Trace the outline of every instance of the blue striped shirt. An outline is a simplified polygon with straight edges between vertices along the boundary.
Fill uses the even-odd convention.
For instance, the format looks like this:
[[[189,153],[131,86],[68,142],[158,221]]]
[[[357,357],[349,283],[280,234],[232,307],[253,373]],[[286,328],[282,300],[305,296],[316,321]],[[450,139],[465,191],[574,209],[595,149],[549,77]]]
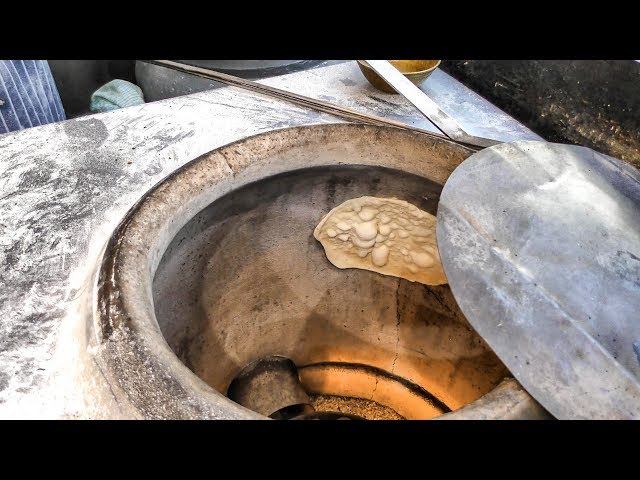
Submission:
[[[65,120],[65,115],[61,100],[48,64],[46,60],[0,60],[0,134],[50,123]]]

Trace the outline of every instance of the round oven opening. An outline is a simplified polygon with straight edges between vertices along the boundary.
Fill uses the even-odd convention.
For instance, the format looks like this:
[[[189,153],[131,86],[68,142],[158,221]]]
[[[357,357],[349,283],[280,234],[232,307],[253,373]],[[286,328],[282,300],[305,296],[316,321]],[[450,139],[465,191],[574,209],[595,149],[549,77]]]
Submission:
[[[170,348],[191,371],[220,393],[227,396],[230,384],[250,363],[273,356],[287,357],[295,364],[299,381],[317,413],[335,411],[364,418],[430,419],[463,407],[491,391],[510,373],[464,318],[447,285],[429,286],[364,270],[335,268],[327,259],[322,246],[313,236],[313,229],[327,212],[346,200],[362,196],[396,197],[435,215],[442,185],[415,174],[387,167],[337,164],[289,171],[260,179],[227,193],[202,210],[178,231],[161,258],[153,282],[153,305],[158,324]]]

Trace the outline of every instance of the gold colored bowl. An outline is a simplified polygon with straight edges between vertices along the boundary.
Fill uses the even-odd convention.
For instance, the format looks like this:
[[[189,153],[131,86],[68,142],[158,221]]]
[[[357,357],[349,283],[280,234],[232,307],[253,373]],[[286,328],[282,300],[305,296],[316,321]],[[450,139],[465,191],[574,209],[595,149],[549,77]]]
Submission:
[[[440,65],[441,60],[389,60],[389,62],[401,72],[407,78],[413,83],[418,86],[427,79],[432,72]],[[357,60],[360,69],[365,77],[373,86],[382,91],[389,93],[398,93],[384,80],[367,64],[361,60]]]

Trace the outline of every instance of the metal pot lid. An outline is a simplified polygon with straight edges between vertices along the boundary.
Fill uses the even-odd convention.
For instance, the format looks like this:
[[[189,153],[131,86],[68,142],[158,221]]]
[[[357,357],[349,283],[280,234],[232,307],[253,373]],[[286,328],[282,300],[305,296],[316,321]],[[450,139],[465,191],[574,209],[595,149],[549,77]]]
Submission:
[[[615,419],[640,418],[640,172],[626,163],[583,147],[534,141],[519,141],[490,147],[472,155],[453,172],[443,188],[437,214],[437,237],[441,259],[453,293],[468,320],[530,394],[558,419]]]

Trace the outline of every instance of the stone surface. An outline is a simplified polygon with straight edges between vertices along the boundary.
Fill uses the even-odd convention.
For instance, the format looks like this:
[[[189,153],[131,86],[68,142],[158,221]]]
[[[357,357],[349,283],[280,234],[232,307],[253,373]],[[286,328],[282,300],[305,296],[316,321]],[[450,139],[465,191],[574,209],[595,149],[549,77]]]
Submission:
[[[25,130],[0,136],[0,262],[3,266],[0,277],[0,418],[102,417],[107,413],[95,410],[93,396],[112,403],[123,419],[137,415],[115,401],[116,396],[104,384],[92,386],[99,366],[89,365],[72,368],[77,359],[89,346],[96,333],[81,320],[94,307],[80,300],[94,281],[96,261],[115,227],[143,193],[178,167],[204,153],[238,139],[264,131],[297,125],[341,122],[334,117],[233,88],[220,89]],[[426,121],[402,97],[377,92],[363,78],[354,62],[268,79],[264,83],[427,128]],[[504,140],[540,138],[441,71],[436,71],[422,87],[471,133]]]
[[[503,420],[513,420],[526,418],[532,420],[553,420],[552,416],[524,390],[520,384],[513,378],[506,379],[491,392],[477,401],[452,413],[447,413],[437,418],[437,420],[484,420],[488,419]]]

